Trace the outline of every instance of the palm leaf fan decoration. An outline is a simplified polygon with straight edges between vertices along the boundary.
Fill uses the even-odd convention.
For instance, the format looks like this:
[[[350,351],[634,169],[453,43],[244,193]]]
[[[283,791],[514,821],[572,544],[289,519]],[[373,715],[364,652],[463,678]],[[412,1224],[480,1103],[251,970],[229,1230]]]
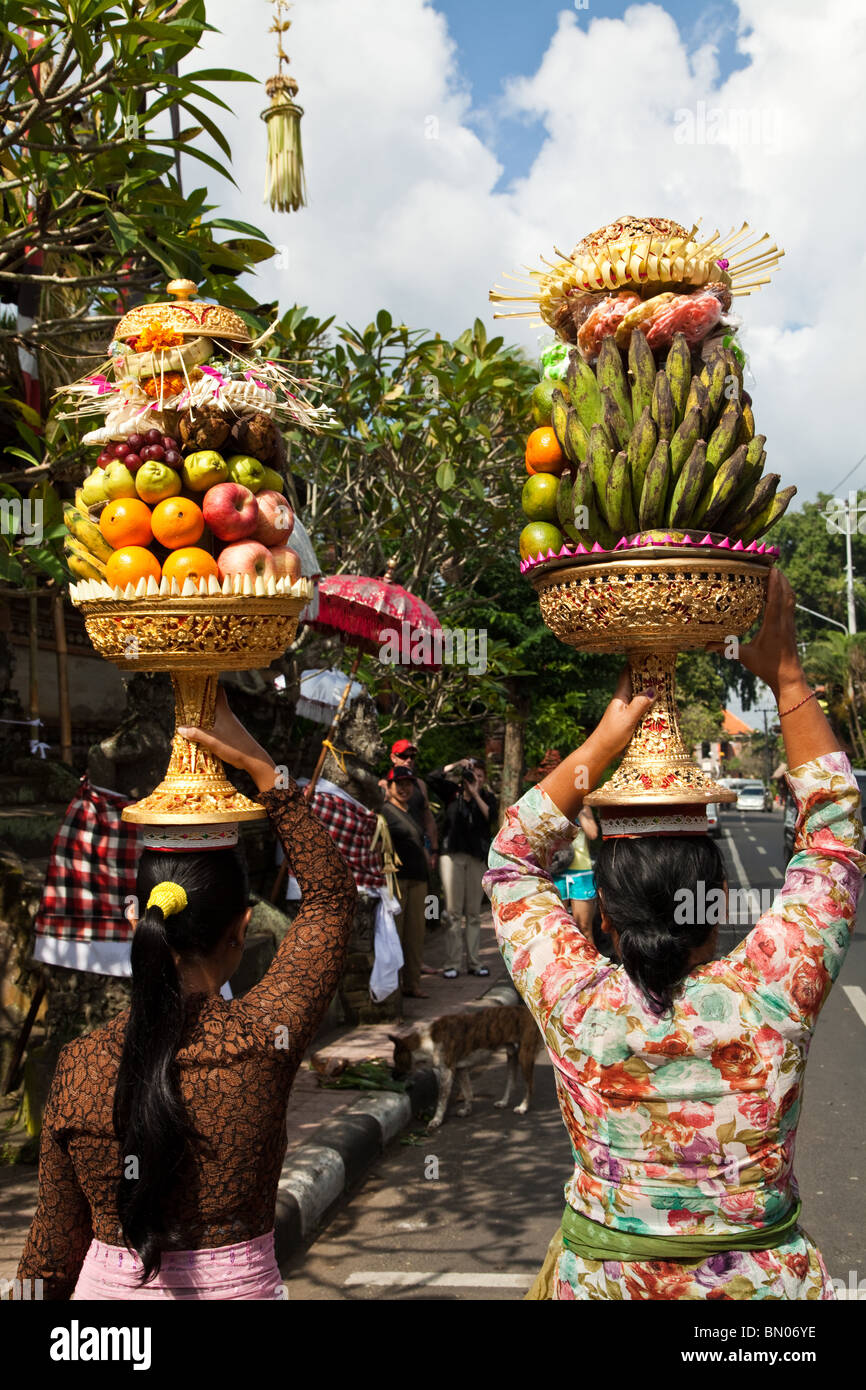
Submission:
[[[289,7],[285,0],[273,0],[276,18],[269,31],[277,34],[278,73],[266,81],[265,88],[271,104],[261,115],[267,126],[268,138],[267,173],[264,200],[269,203],[272,210],[283,212],[294,211],[306,205],[306,195],[300,122],[304,111],[295,101],[299,85],[282,67],[290,61],[283,47],[283,36],[291,26],[291,21],[283,16]]]

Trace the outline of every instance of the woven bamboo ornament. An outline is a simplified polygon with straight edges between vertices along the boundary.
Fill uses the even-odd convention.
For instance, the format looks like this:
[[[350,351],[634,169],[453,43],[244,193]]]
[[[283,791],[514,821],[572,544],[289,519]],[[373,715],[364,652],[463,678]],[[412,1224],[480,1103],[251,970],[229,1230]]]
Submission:
[[[306,194],[300,122],[304,111],[295,101],[299,86],[294,78],[283,72],[283,63],[288,64],[289,59],[283,48],[283,36],[291,26],[291,21],[283,16],[289,7],[285,0],[273,0],[276,18],[269,31],[277,34],[278,73],[266,81],[265,88],[272,105],[260,114],[266,124],[268,133],[267,175],[264,199],[274,211],[294,211],[306,205]]]

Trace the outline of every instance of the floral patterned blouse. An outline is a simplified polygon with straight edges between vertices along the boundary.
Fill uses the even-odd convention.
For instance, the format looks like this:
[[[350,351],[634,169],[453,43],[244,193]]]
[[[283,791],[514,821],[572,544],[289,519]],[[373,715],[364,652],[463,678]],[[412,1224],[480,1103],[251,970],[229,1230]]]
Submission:
[[[793,1164],[806,1061],[813,1027],[848,950],[864,869],[859,792],[846,756],[834,752],[802,766],[788,776],[799,811],[794,857],[773,906],[730,954],[692,970],[667,1016],[656,1017],[622,967],[601,956],[564,909],[547,871],[552,858],[574,835],[574,827],[540,788],[533,788],[509,812],[491,850],[485,887],[491,900],[497,936],[508,970],[539,1025],[555,1070],[557,1094],[574,1156],[574,1171],[564,1190],[567,1203],[595,1222],[640,1234],[728,1234],[776,1223],[798,1196]],[[568,1299],[831,1299],[835,1296],[820,1254],[799,1227],[791,1238],[775,1250],[719,1254],[701,1261],[595,1262],[563,1250],[558,1259],[553,1297]]]
[[[287,1143],[286,1108],[295,1074],[338,984],[354,916],[357,891],[349,869],[328,832],[292,782],[290,788],[259,794],[302,890],[302,906],[263,979],[243,996],[228,1002],[219,995],[193,994],[187,998],[185,1028],[177,1058],[181,1096],[198,1140],[188,1154],[166,1212],[166,1220],[184,1229],[187,1249],[210,1248],[256,1238],[273,1229],[277,1188]],[[45,1299],[69,1299],[92,1238],[122,1246],[115,1194],[123,1163],[112,1123],[114,1089],[128,1015],[127,1009],[105,1026],[66,1045],[61,1051],[46,1106],[41,1139],[38,1205],[18,1270],[19,1280],[43,1279]]]

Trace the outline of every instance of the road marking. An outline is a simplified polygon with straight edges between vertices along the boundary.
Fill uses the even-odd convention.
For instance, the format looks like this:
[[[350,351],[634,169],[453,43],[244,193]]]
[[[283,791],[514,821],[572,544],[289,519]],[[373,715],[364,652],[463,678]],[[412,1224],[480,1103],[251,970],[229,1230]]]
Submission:
[[[771,876],[777,880],[782,881],[784,877],[781,871],[775,866],[770,866],[769,871]]]
[[[843,986],[843,991],[863,1024],[866,1025],[866,993],[860,986]]]
[[[748,883],[744,867],[735,843],[729,831],[725,830],[725,838],[729,846],[735,870],[739,877],[739,887],[748,888]]]
[[[758,854],[762,855],[766,855],[767,851],[764,846],[758,845],[756,848]]]
[[[439,1274],[417,1271],[358,1271],[348,1276],[343,1283],[345,1287],[364,1285],[380,1287],[458,1287],[499,1289],[528,1288],[534,1277],[532,1273],[520,1274],[496,1274],[483,1272],[468,1274],[447,1273]]]

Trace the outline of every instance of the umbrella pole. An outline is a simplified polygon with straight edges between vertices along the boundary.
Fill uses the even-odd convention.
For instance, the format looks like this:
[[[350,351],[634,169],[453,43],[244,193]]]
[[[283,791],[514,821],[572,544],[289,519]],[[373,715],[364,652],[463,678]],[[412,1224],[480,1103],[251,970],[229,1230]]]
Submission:
[[[305,799],[310,799],[314,793],[315,787],[319,779],[328,749],[327,744],[333,739],[348,698],[353,679],[360,665],[363,654],[359,651],[352,665],[347,682],[329,728],[322,743],[317,762],[310,780],[304,791]],[[270,898],[271,903],[276,903],[280,893],[288,871],[288,862],[284,857],[277,874]]]

